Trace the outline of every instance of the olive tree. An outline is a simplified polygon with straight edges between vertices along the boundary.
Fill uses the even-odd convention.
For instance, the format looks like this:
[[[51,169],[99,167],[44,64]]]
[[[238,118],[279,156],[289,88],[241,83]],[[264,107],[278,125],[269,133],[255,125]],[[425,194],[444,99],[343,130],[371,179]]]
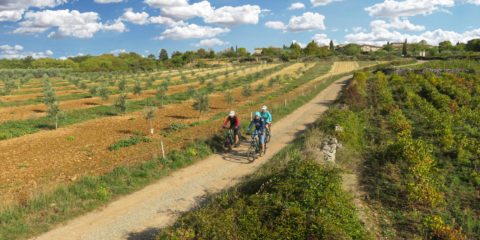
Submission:
[[[156,116],[157,108],[153,106],[146,106],[143,111],[143,115],[144,119],[148,122],[148,125],[150,130],[150,134],[153,135],[154,133],[154,129],[153,122]]]
[[[48,111],[47,112],[49,117],[53,117],[55,120],[55,129],[58,129],[58,121],[60,116],[62,112],[61,112],[56,94],[49,79],[45,79],[44,82],[44,102],[47,106],[48,107]]]
[[[208,93],[197,93],[195,97],[195,101],[193,105],[194,109],[198,111],[199,111],[200,115],[199,117],[204,113],[208,111],[209,109],[209,97]]]

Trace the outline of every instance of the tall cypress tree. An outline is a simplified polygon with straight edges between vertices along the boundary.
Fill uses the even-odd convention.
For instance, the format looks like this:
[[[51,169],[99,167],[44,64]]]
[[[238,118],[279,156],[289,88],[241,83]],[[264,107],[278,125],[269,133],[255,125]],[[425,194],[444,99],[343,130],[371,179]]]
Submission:
[[[408,55],[407,44],[407,39],[405,39],[405,43],[404,41],[402,49],[402,54],[403,56],[407,56]]]

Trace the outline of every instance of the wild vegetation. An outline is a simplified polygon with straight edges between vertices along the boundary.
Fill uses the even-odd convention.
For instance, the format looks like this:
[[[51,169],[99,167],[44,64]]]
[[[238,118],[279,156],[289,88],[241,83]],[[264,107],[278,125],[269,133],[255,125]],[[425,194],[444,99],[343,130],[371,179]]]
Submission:
[[[344,92],[341,102],[349,107],[333,108],[320,124],[326,133],[336,135],[363,158],[361,178],[369,193],[370,199],[369,203],[379,210],[379,214],[385,215],[390,223],[383,227],[385,236],[389,238],[416,239],[480,239],[480,198],[478,194],[480,188],[479,167],[479,158],[480,114],[478,106],[480,98],[478,72],[438,73],[433,69],[455,68],[473,70],[480,66],[478,61],[434,61],[418,67],[432,69],[421,74],[409,71],[403,75],[386,75],[381,72],[373,74],[366,72],[357,72],[353,81]],[[344,127],[345,131],[341,133],[335,133],[331,130],[337,125]],[[387,231],[390,227],[395,231]]]
[[[306,142],[321,140],[321,136],[318,131],[313,130],[298,139],[267,162],[262,168],[239,185],[214,196],[212,196],[197,209],[187,213],[180,218],[173,227],[163,230],[156,239],[372,239],[371,235],[365,230],[357,215],[356,209],[351,202],[351,197],[341,189],[341,182],[340,169],[329,165],[321,165],[315,155],[310,154],[312,149]]]

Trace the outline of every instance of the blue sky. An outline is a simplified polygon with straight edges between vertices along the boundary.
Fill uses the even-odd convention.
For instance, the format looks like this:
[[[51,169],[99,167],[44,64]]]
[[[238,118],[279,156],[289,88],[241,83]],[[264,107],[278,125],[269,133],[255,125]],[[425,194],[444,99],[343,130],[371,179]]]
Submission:
[[[186,51],[202,47],[220,50],[233,45],[246,47],[250,50],[256,47],[269,46],[279,46],[296,41],[302,44],[314,40],[321,44],[326,44],[332,39],[337,43],[355,42],[365,44],[381,45],[388,41],[397,42],[407,39],[411,42],[425,40],[433,45],[446,39],[455,42],[464,42],[474,38],[480,38],[480,0],[300,0],[248,0],[244,1],[234,0],[92,0],[0,0],[0,58],[16,58],[32,55],[36,57],[66,57],[84,54],[118,53],[124,51],[133,51],[146,55],[153,53],[157,55],[161,48],[166,48],[170,53],[174,50]]]

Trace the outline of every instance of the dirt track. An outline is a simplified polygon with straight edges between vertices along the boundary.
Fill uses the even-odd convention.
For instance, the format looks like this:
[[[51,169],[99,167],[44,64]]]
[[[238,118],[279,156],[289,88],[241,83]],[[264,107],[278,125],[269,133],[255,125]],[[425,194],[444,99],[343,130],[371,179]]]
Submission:
[[[253,172],[269,158],[279,151],[295,138],[297,134],[305,129],[307,125],[315,121],[322,113],[328,109],[328,105],[337,97],[342,87],[350,77],[345,77],[335,82],[318,95],[310,102],[299,108],[295,112],[275,123],[273,130],[274,137],[269,145],[268,155],[253,163],[249,164],[244,156],[245,148],[240,148],[236,154],[228,155],[214,155],[193,165],[178,171],[135,193],[113,202],[103,209],[85,215],[73,220],[62,226],[34,239],[44,240],[57,239],[80,239],[84,240],[93,239],[152,239],[149,235],[155,233],[157,228],[165,227],[172,223],[180,213],[190,209],[208,193],[215,193],[238,182],[244,176]]]

